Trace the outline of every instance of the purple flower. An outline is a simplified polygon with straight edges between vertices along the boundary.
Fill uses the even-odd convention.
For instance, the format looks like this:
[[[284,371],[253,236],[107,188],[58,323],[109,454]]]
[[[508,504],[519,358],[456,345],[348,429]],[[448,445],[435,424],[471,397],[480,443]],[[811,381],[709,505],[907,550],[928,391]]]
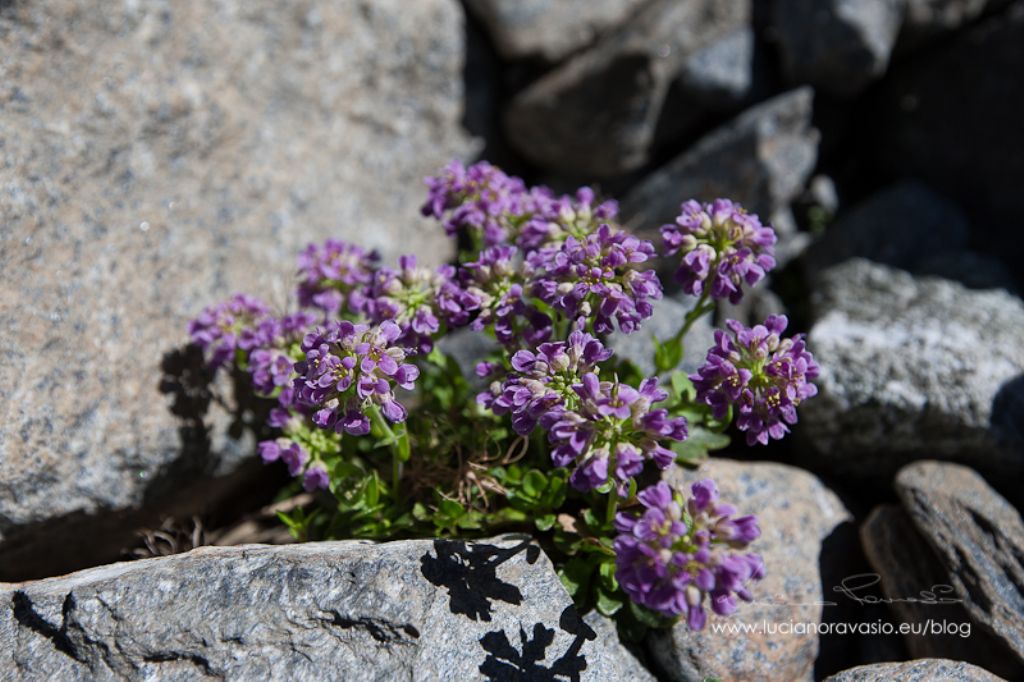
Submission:
[[[378,258],[377,252],[368,252],[358,246],[329,238],[322,246],[311,244],[298,256],[300,282],[297,292],[299,304],[304,307],[313,307],[331,314],[337,314],[344,311],[355,314],[361,313],[364,300],[362,289],[370,283]]]
[[[253,346],[252,333],[260,320],[269,314],[269,309],[261,300],[242,294],[236,294],[226,301],[207,308],[196,318],[190,322],[188,329],[192,342],[204,351],[211,367],[218,368],[233,360],[236,349],[247,350]]]
[[[325,327],[307,335],[301,346],[306,357],[294,366],[298,376],[294,382],[296,403],[309,411],[315,424],[323,428],[356,435],[364,435],[370,432],[372,410],[378,409],[386,419],[392,422],[403,422],[406,417],[406,408],[395,398],[394,387],[411,390],[420,372],[415,365],[405,363],[406,351],[395,343],[402,331],[394,322],[386,321],[375,327],[341,321],[328,323]]]
[[[732,303],[739,303],[743,294],[743,285],[753,286],[775,267],[774,250],[776,235],[770,227],[763,226],[756,215],[748,213],[737,204],[725,199],[718,199],[709,204],[702,205],[692,199],[684,203],[675,224],[666,225],[661,228],[667,255],[682,254],[682,259],[674,277],[687,293],[697,296],[707,294],[716,299],[728,298]]]
[[[731,405],[736,411],[736,426],[745,433],[748,445],[759,443],[766,445],[770,439],[781,439],[797,421],[796,406],[817,393],[817,388],[811,381],[819,375],[819,369],[800,334],[787,339],[781,336],[789,322],[785,316],[771,316],[762,324],[748,329],[735,320],[727,320],[728,333],[720,330],[715,332],[715,344],[708,352],[705,362],[691,378],[697,391],[697,399],[711,406],[714,418],[725,419]]]
[[[275,440],[262,441],[258,447],[260,455],[263,461],[268,464],[279,460],[285,463],[290,475],[294,477],[300,474],[309,458],[309,454],[297,443],[286,438],[279,438]]]
[[[552,244],[562,243],[569,235],[581,239],[595,231],[600,224],[607,223],[615,218],[618,208],[616,202],[608,201],[595,205],[595,193],[587,186],[577,191],[575,197],[563,196],[557,198],[549,188],[542,186],[530,188],[519,178],[510,176],[488,162],[479,162],[468,167],[454,160],[439,176],[427,178],[428,198],[421,210],[423,214],[441,220],[449,237],[463,232],[470,235],[477,248],[515,244],[527,252]]]
[[[598,364],[611,357],[612,351],[605,348],[599,340],[584,332],[576,331],[571,333],[567,341],[542,343],[535,352],[524,350],[518,351],[511,358],[512,370],[504,382],[493,382],[489,390],[478,395],[477,401],[498,415],[511,414],[513,428],[520,434],[530,434],[543,414],[575,398],[573,387],[583,374],[594,370]]]
[[[488,246],[504,244],[509,242],[516,223],[533,214],[535,208],[532,194],[521,179],[507,175],[498,168],[486,162],[480,162],[467,167],[457,160],[451,162],[441,175],[427,178],[428,198],[420,211],[425,215],[442,220],[447,234],[453,236],[462,232],[469,233],[479,245]]]
[[[524,295],[524,279],[521,264],[517,264],[517,248],[509,246],[490,247],[481,252],[477,261],[466,263],[460,273],[464,290],[472,299],[477,313],[471,324],[472,330],[479,331],[490,328],[499,342],[507,346],[513,347],[525,344],[532,348],[549,339],[552,331],[552,320],[528,301]]]
[[[399,344],[425,352],[432,348],[434,338],[441,333],[443,324],[453,328],[468,323],[471,312],[480,302],[460,287],[455,278],[456,272],[452,266],[441,266],[435,271],[417,266],[415,256],[407,255],[400,258],[398,270],[383,268],[376,273],[364,307],[365,314],[374,324],[392,320],[400,329]]]
[[[570,319],[576,319],[579,329],[591,320],[594,333],[605,334],[613,332],[616,322],[621,331],[628,334],[636,330],[642,321],[653,314],[652,301],[662,297],[662,286],[654,270],[641,270],[637,267],[656,255],[653,245],[621,231],[615,231],[608,225],[601,225],[596,232],[580,240],[570,236],[559,246],[549,246],[532,253],[527,257],[534,281],[534,294]]]
[[[705,601],[718,615],[729,615],[737,609],[736,597],[747,602],[753,599],[748,584],[765,576],[764,563],[757,554],[738,554],[729,550],[744,549],[761,534],[753,515],[733,519],[734,506],[717,503],[718,491],[713,481],[705,480],[691,486],[692,497],[686,502],[663,481],[640,492],[638,499],[643,508],[639,513],[621,512],[616,516],[615,525],[619,533],[613,544],[616,555],[616,579],[633,602],[669,617],[685,617],[691,630],[701,630],[706,622]]]
[[[282,406],[290,406],[291,393],[284,390],[292,384],[294,376],[293,367],[298,344],[308,331],[316,322],[316,316],[308,312],[299,312],[281,317],[266,317],[255,326],[243,332],[239,346],[249,350],[249,369],[255,390],[259,393],[270,396],[279,390],[279,397],[283,395]]]
[[[312,492],[319,489],[327,489],[329,484],[329,478],[326,469],[321,465],[312,465],[305,472],[303,480],[303,487],[308,492]]]
[[[656,378],[645,379],[638,389],[615,381],[600,381],[596,373],[585,373],[579,384],[572,386],[577,400],[557,403],[547,409],[539,420],[553,447],[551,455],[554,465],[564,467],[575,466],[569,482],[578,490],[587,491],[597,488],[613,480],[621,485],[640,474],[646,461],[652,461],[660,470],[669,467],[675,460],[675,454],[661,443],[668,440],[683,441],[688,436],[686,418],[669,416],[665,409],[653,409],[653,404],[665,400],[669,394],[658,387]]]
[[[609,224],[617,217],[618,205],[615,201],[606,201],[595,206],[595,194],[591,188],[583,187],[577,190],[575,197],[564,196],[552,200],[550,191],[546,189],[534,197],[536,210],[529,220],[525,221],[516,242],[518,246],[528,252],[550,245],[563,243],[569,236],[581,241],[594,232],[603,224]]]

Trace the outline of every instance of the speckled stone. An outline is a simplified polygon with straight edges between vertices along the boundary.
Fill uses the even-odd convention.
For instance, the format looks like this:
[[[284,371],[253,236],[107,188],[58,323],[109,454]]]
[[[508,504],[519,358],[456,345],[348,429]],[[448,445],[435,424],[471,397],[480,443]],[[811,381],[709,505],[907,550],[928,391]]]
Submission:
[[[518,151],[545,170],[596,177],[615,176],[638,168],[650,159],[660,112],[673,79],[691,56],[749,21],[751,13],[751,0],[653,0],[617,31],[610,32],[589,48],[577,54],[526,87],[512,99],[504,119],[509,141]]]
[[[467,0],[467,6],[487,28],[499,53],[507,59],[540,58],[554,62],[591,43],[602,33],[613,29],[650,0]]]
[[[976,291],[943,279],[912,276],[899,270],[855,258],[823,271],[812,286],[815,321],[808,336],[809,346],[821,368],[819,395],[802,406],[800,429],[814,447],[816,466],[859,476],[891,476],[903,464],[920,458],[955,459],[1001,475],[1020,475],[1024,469],[1024,346],[1020,342],[1024,321],[1024,303],[1004,291]]]
[[[110,515],[131,512],[163,495],[184,498],[192,481],[234,472],[253,448],[229,433],[230,418],[215,402],[199,413],[171,414],[189,362],[173,352],[186,340],[185,323],[206,305],[241,289],[283,308],[291,294],[295,252],[309,241],[339,235],[382,250],[386,256],[412,251],[429,264],[445,259],[450,247],[442,232],[419,217],[424,176],[473,148],[462,129],[463,14],[456,0],[383,0],[335,3],[255,1],[214,3],[58,1],[0,4],[0,519],[0,578],[26,577],[40,570],[75,569],[120,526]],[[73,551],[61,543],[78,539]]]
[[[907,466],[896,477],[895,488],[911,520],[939,558],[959,598],[975,626],[1005,645],[1010,654],[999,665],[1011,670],[1013,679],[1024,679],[1024,524],[1018,511],[1002,497],[975,471],[963,466],[933,461],[920,461]]]
[[[753,587],[753,603],[741,604],[736,613],[727,619],[712,615],[703,632],[691,632],[684,622],[668,633],[651,633],[647,642],[649,654],[668,679],[690,682],[712,677],[724,680],[812,680],[819,639],[814,635],[765,634],[761,623],[821,622],[823,605],[822,580],[819,568],[824,540],[851,517],[837,496],[810,473],[790,466],[760,462],[743,462],[712,458],[696,471],[673,469],[668,480],[684,486],[708,476],[717,482],[723,500],[736,506],[740,513],[756,514],[763,534],[750,548],[763,555],[768,575]],[[715,624],[744,624],[759,631],[733,635],[713,632]]]
[[[505,536],[471,543],[440,540],[418,540],[378,544],[350,541],[272,547],[252,545],[230,548],[200,548],[186,554],[101,567],[60,578],[20,584],[0,584],[0,669],[24,680],[219,679],[344,680],[530,679],[653,680],[612,635],[602,637],[578,615],[545,554],[527,538]]]
[[[1001,678],[994,675],[983,669],[968,663],[943,659],[933,658],[899,662],[878,663],[851,668],[826,678],[826,682],[891,682],[895,680],[902,682],[1003,682]]]

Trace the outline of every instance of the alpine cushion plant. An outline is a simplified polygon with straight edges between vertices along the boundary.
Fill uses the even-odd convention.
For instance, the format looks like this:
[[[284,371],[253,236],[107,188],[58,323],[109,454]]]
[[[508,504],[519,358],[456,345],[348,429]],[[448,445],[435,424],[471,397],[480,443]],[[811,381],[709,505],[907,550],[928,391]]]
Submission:
[[[687,332],[699,317],[713,313],[716,299],[738,300],[773,268],[774,231],[731,201],[686,202],[676,223],[662,228],[662,249],[621,229],[614,201],[599,202],[589,187],[564,196],[525,183],[484,162],[467,167],[454,161],[428,184],[423,214],[437,219],[460,246],[458,261],[432,270],[405,255],[394,268],[381,264],[376,254],[338,240],[310,246],[298,256],[297,310],[282,314],[243,294],[203,311],[188,328],[213,370],[232,364],[257,394],[273,402],[259,455],[267,463],[282,462],[296,481],[287,493],[312,492],[314,501],[280,517],[300,539],[478,536],[509,530],[531,530],[545,547],[579,606],[618,616],[628,632],[684,620],[693,630],[703,628],[709,613],[729,616],[766,572],[759,555],[743,552],[761,534],[756,519],[719,500],[714,482],[703,480],[686,491],[673,489],[660,478],[674,464],[691,465],[729,441],[724,433],[733,423],[752,446],[783,437],[797,418],[796,406],[814,395],[818,368],[800,336],[785,338],[786,317],[774,316],[752,329],[730,320],[693,376],[677,370]],[[606,346],[609,333],[640,333],[664,289],[652,265],[658,256],[676,259],[677,283],[698,301],[671,338],[652,342],[656,376],[646,376]],[[453,333],[482,335],[492,340],[468,377],[439,342]]]

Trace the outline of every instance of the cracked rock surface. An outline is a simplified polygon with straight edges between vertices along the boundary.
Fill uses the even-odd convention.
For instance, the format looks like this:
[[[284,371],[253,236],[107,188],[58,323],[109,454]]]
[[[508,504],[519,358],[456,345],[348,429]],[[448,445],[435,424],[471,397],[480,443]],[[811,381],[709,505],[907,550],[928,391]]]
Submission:
[[[57,578],[18,584],[0,584],[0,669],[26,680],[207,679],[524,679],[652,679],[617,641],[598,634],[579,617],[546,556],[526,538],[505,536],[480,542],[421,540],[376,544],[357,541],[314,543],[277,547],[254,545],[231,548],[202,548],[182,555],[100,567]]]

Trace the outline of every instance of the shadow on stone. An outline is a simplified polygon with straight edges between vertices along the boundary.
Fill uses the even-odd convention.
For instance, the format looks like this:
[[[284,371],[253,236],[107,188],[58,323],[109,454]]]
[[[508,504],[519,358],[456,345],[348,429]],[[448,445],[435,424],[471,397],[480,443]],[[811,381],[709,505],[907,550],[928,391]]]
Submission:
[[[532,564],[538,559],[540,549],[527,538],[515,546],[505,549],[490,545],[451,540],[437,539],[433,543],[436,556],[426,553],[421,559],[421,573],[434,586],[445,587],[449,593],[449,607],[452,613],[465,616],[475,621],[491,621],[492,599],[515,605],[522,604],[522,594],[517,586],[502,581],[497,575],[497,567],[523,550],[527,551],[527,561]]]
[[[588,668],[586,658],[580,653],[585,642],[597,639],[597,633],[580,618],[574,607],[568,606],[561,614],[559,627],[574,638],[566,651],[549,665],[543,665],[549,647],[554,641],[555,631],[541,623],[534,623],[531,637],[521,626],[519,632],[520,646],[517,650],[503,629],[486,633],[480,640],[481,645],[488,654],[479,669],[486,679],[501,682],[527,680],[533,681],[580,680],[581,673]]]
[[[179,450],[163,467],[149,473],[139,503],[124,509],[101,509],[89,514],[79,511],[4,531],[0,560],[0,581],[19,581],[47,577],[123,559],[123,550],[137,542],[136,530],[158,524],[161,517],[201,514],[213,523],[227,522],[267,503],[286,480],[280,468],[263,466],[250,452],[244,452],[243,436],[248,432],[258,437],[266,434],[265,419],[272,402],[255,397],[244,374],[235,372],[227,383],[230,399],[223,397],[214,389],[214,376],[205,363],[201,350],[190,345],[167,352],[161,360],[162,375],[157,388],[161,394],[171,397],[170,411],[178,420]],[[206,417],[215,403],[230,416],[224,452],[215,451]]]

